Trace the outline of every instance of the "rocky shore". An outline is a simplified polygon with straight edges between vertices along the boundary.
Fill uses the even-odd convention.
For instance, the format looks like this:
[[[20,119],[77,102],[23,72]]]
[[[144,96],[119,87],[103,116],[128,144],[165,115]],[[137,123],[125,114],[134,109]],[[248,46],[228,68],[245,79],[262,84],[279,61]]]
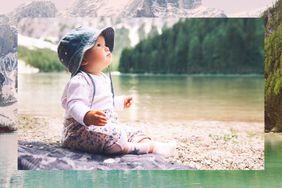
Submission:
[[[264,130],[263,123],[255,122],[229,122],[207,121],[189,121],[187,122],[167,122],[161,123],[155,122],[138,122],[124,123],[125,125],[134,126],[141,129],[155,140],[165,142],[163,141],[176,140],[177,142],[177,152],[175,156],[168,159],[168,160],[197,169],[206,170],[210,169],[215,170],[264,170]],[[56,146],[60,146],[61,133],[63,124],[62,119],[41,117],[36,117],[25,115],[19,115],[18,139],[22,141],[27,141],[40,142]]]

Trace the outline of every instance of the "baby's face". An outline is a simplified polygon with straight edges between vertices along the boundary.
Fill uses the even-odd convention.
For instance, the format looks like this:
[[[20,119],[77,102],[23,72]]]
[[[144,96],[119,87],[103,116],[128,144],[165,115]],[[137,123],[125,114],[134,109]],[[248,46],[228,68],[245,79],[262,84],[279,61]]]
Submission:
[[[95,45],[85,53],[81,67],[87,72],[94,73],[99,73],[109,65],[111,61],[112,57],[112,55],[109,49],[106,45],[106,44],[105,40],[103,36],[99,36],[97,40]]]

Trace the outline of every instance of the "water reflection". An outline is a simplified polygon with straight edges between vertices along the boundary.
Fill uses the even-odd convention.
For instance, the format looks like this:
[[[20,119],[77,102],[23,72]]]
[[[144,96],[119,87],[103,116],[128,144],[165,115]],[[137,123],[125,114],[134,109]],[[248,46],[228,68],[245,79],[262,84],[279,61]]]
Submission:
[[[259,76],[163,76],[123,75],[113,76],[113,80],[115,88],[117,94],[124,95],[132,95],[134,98],[134,103],[131,109],[120,113],[120,119],[126,121],[164,121],[162,120],[171,121],[204,120],[237,121],[257,121],[262,122],[264,119],[264,90],[263,77]],[[19,75],[19,114],[27,114],[49,116],[60,118],[63,116],[63,110],[60,104],[60,99],[65,85],[69,78],[69,74],[53,73],[51,74]]]

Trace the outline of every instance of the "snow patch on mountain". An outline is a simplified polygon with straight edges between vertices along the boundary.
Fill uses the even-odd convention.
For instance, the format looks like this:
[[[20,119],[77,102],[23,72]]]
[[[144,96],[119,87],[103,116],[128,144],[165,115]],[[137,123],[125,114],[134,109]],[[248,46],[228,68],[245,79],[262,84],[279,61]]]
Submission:
[[[47,48],[52,50],[56,52],[57,50],[57,45],[51,43],[43,40],[42,39],[38,39],[30,37],[24,36],[20,34],[18,34],[18,45],[20,46],[24,46],[30,49],[43,48]]]

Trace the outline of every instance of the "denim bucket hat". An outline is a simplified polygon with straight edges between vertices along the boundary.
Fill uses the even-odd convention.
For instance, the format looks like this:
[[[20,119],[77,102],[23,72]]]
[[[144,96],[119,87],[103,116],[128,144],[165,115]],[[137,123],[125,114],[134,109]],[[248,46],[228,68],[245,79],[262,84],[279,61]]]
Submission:
[[[114,45],[114,30],[112,27],[108,27],[101,30],[99,30],[87,27],[81,27],[81,26],[74,29],[68,33],[60,40],[57,51],[58,52],[58,56],[60,60],[70,72],[72,77],[77,74],[80,68],[85,52],[94,46],[97,40],[97,39],[100,35],[104,36],[106,45],[112,53]]]

